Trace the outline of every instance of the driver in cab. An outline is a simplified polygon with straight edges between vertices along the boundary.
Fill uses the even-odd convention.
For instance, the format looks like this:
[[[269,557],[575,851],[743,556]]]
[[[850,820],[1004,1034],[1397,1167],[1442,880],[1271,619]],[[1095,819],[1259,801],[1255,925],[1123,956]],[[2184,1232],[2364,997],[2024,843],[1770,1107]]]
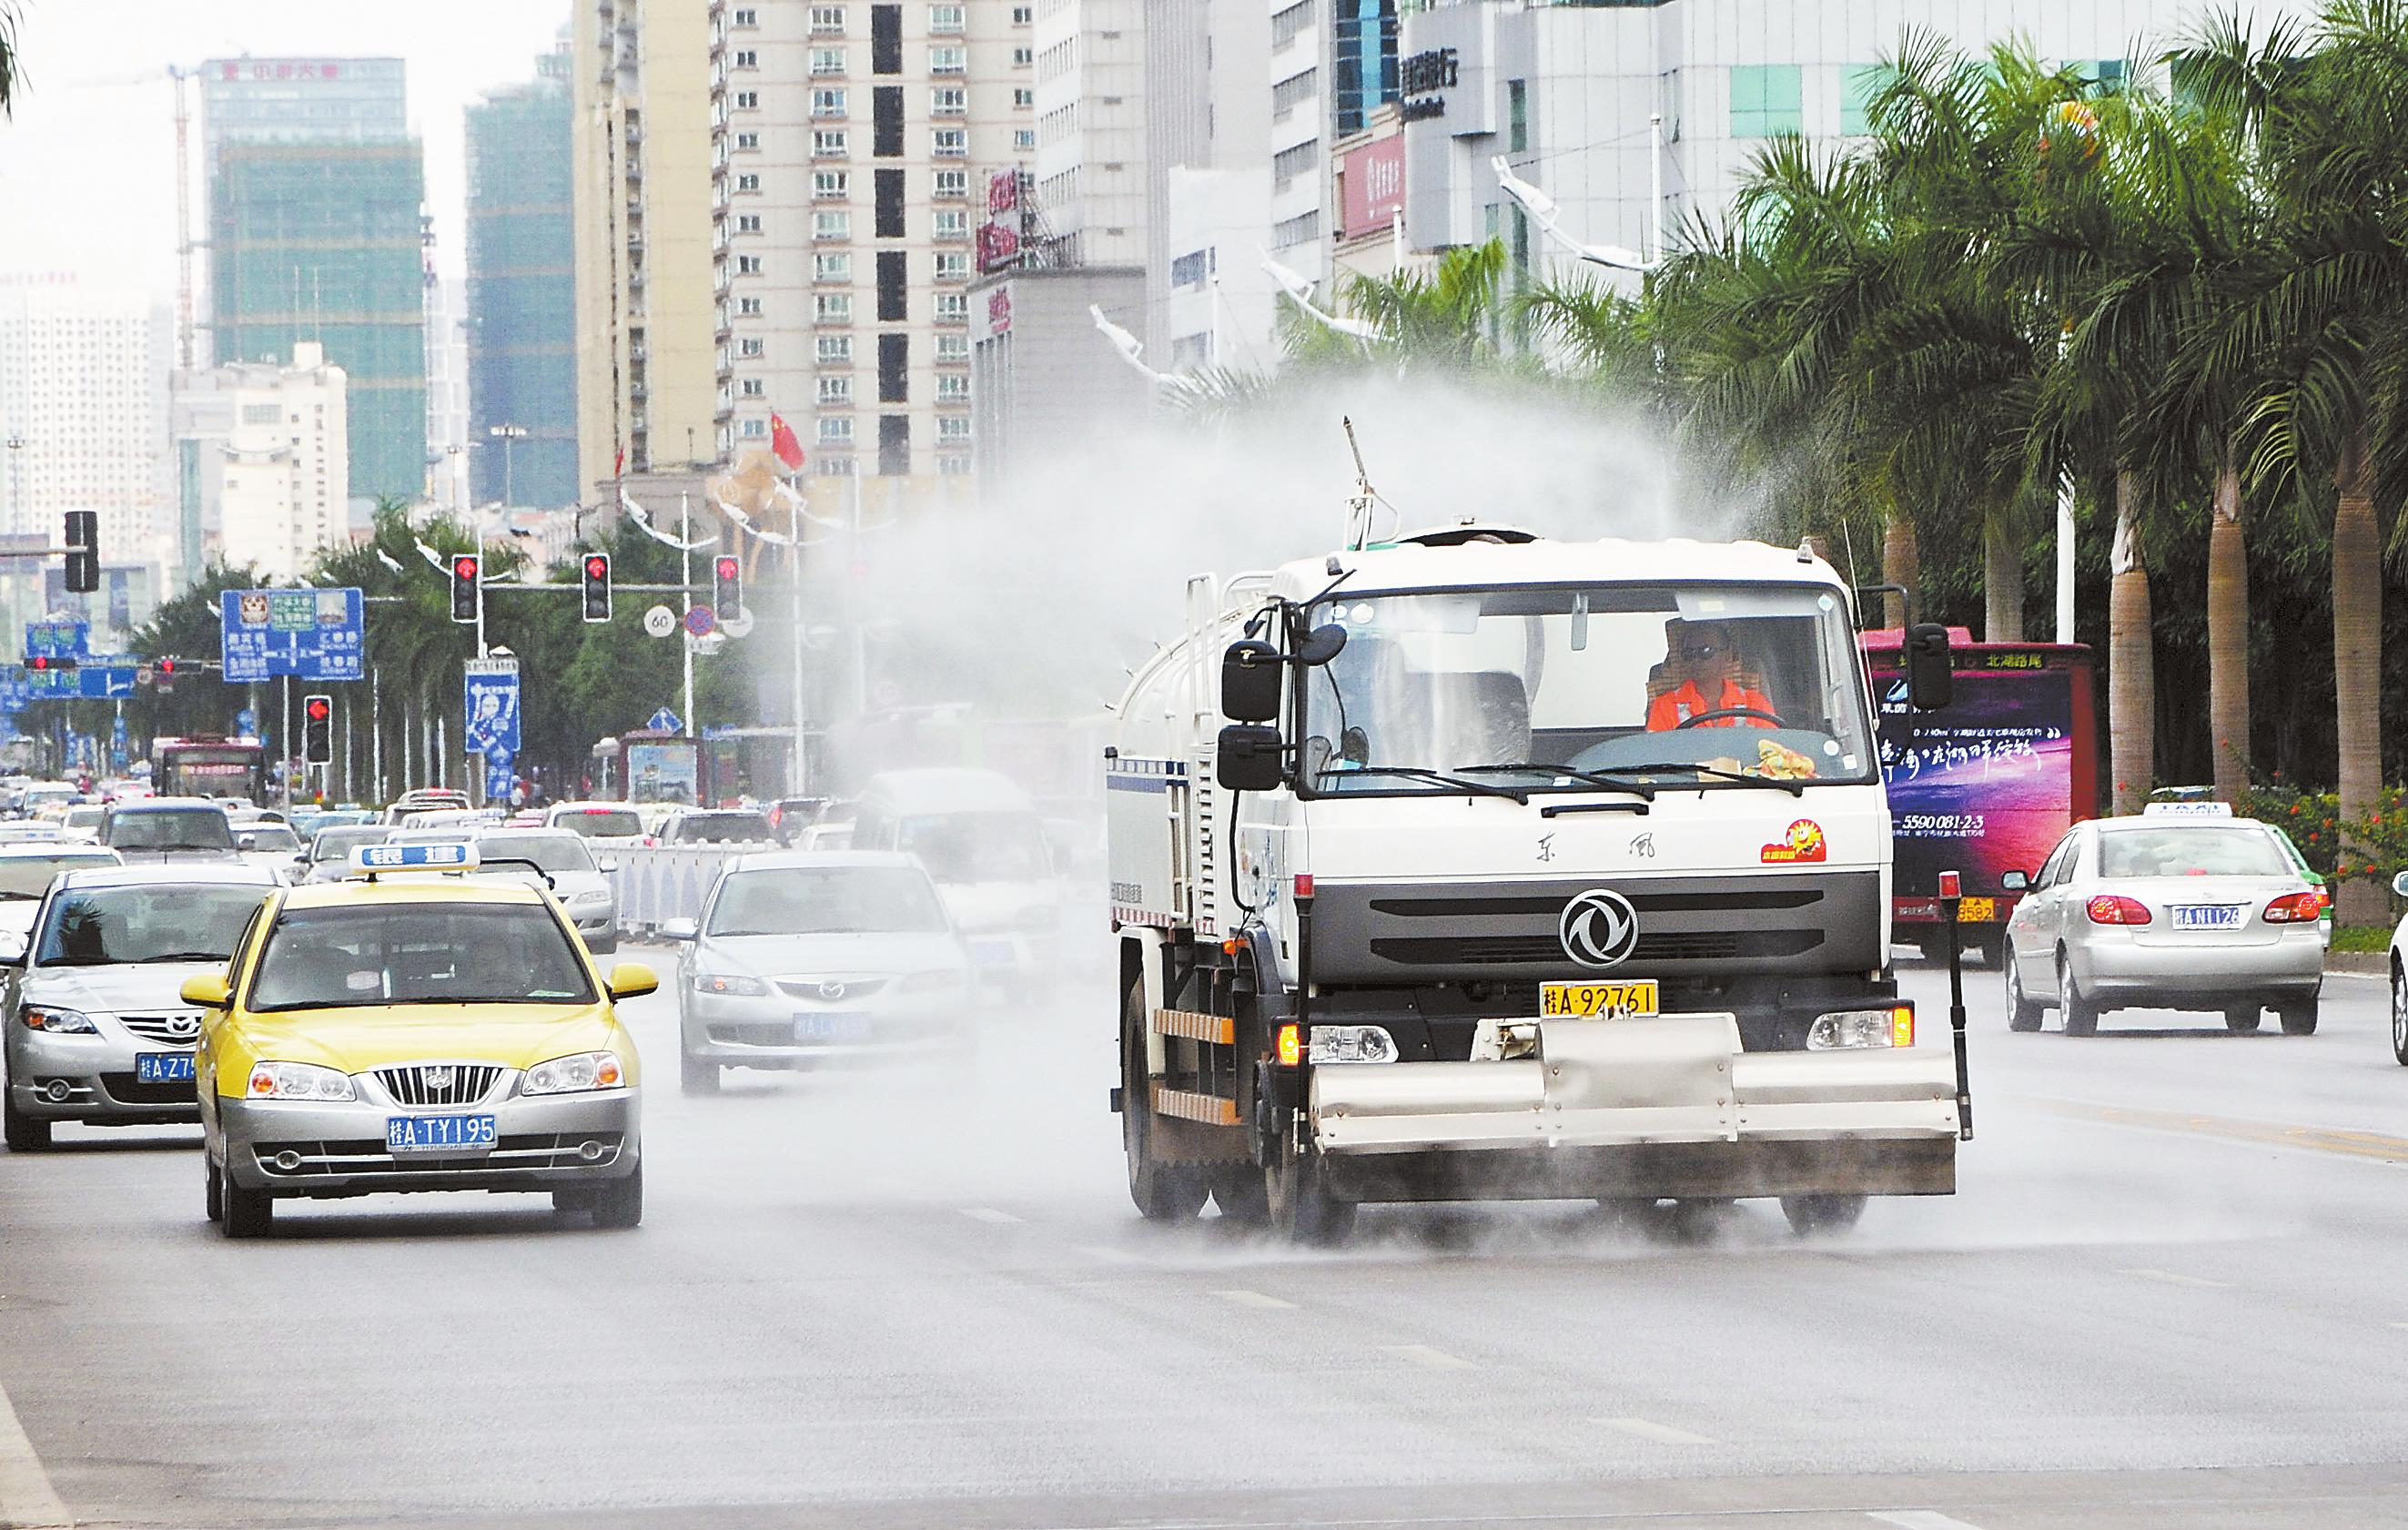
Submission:
[[[1726,623],[1676,621],[1667,623],[1668,652],[1662,670],[1651,689],[1656,692],[1649,705],[1646,726],[1649,732],[1670,731],[1686,726],[1772,728],[1777,713],[1770,697],[1745,681],[1732,627]]]

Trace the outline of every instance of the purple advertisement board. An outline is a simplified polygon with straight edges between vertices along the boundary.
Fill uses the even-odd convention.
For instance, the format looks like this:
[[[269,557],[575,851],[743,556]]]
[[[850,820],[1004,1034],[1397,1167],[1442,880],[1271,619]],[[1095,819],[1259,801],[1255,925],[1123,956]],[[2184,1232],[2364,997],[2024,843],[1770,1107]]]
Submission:
[[[1876,674],[1880,751],[1891,807],[1895,849],[1894,897],[1901,904],[1935,898],[1941,870],[1958,870],[1966,897],[1997,898],[2005,871],[2035,869],[2074,820],[2077,672],[2065,668],[1958,670],[1949,708],[1917,714],[1907,706],[1902,675]]]

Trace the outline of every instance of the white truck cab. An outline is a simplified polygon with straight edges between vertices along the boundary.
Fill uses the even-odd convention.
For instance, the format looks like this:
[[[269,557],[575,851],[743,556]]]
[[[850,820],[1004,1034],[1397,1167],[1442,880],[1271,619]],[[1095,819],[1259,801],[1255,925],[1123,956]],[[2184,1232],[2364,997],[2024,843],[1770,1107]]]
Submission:
[[[1868,1194],[1952,1193],[1962,1075],[1945,1051],[1920,1047],[1888,966],[1891,833],[1851,592],[1819,557],[1756,543],[1547,541],[1520,531],[1462,526],[1219,582],[1190,580],[1184,639],[1158,652],[1127,687],[1107,767],[1112,916],[1121,949],[1122,1112],[1133,1197],[1149,1217],[1191,1216],[1210,1193],[1229,1215],[1268,1217],[1302,1237],[1340,1234],[1364,1201],[1584,1196],[1641,1199],[1776,1195],[1800,1230],[1851,1223]],[[1945,700],[1945,629],[1917,628],[1909,640],[1923,705]]]

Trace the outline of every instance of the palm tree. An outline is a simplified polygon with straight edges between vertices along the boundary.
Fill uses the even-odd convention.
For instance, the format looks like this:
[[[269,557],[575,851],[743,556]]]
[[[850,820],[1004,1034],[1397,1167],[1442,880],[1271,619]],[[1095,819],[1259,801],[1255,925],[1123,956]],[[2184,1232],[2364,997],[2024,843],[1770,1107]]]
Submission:
[[[19,17],[16,0],[0,0],[0,117],[11,114],[13,93],[22,80],[22,71],[18,57],[17,37]]]

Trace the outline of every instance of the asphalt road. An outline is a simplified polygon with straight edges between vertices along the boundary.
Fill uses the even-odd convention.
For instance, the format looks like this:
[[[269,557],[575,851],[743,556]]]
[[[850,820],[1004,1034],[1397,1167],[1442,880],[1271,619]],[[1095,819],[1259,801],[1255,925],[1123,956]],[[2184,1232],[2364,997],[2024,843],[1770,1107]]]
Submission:
[[[635,1007],[649,1056],[647,1222],[624,1234],[559,1224],[531,1197],[394,1197],[281,1208],[273,1240],[233,1245],[203,1221],[196,1133],[66,1133],[64,1151],[0,1159],[0,1520],[191,1527],[386,1524],[536,1527],[1707,1524],[1961,1530],[2408,1524],[2408,1073],[2390,1060],[2379,982],[2334,977],[2317,1037],[2231,1037],[2198,1017],[2123,1015],[2096,1039],[2007,1034],[1991,974],[1971,973],[1978,1126],[1956,1198],[1877,1203],[1852,1235],[1801,1244],[1769,1205],[1618,1225],[1579,1207],[1373,1209],[1349,1249],[1304,1253],[1212,1223],[1165,1230],[1137,1221],[1121,1184],[1107,1003],[996,1021],[985,1078],[763,1080],[701,1102],[678,1097],[668,999]],[[1935,1045],[1945,996],[1929,970],[1911,972]]]

